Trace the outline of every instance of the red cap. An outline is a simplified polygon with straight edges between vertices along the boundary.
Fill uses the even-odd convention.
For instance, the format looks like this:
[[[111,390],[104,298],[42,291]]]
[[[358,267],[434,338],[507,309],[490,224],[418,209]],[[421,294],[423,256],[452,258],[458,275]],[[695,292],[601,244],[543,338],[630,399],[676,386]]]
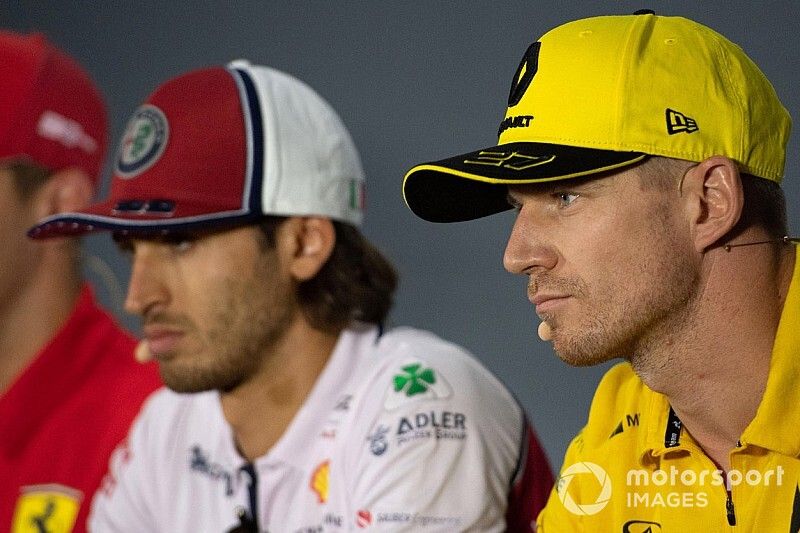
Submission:
[[[52,171],[73,167],[81,168],[98,184],[107,143],[106,116],[104,103],[101,95],[87,74],[74,60],[51,45],[42,34],[23,35],[0,31],[0,128],[0,159],[26,158]]]
[[[225,66],[208,67],[177,76],[160,85],[133,114],[118,146],[108,199],[76,212],[59,213],[41,220],[27,234],[37,239],[107,230],[128,234],[162,234],[253,222],[266,215],[289,216],[322,216],[358,225],[362,216],[363,171],[352,139],[334,110],[311,88],[286,73],[240,60]]]

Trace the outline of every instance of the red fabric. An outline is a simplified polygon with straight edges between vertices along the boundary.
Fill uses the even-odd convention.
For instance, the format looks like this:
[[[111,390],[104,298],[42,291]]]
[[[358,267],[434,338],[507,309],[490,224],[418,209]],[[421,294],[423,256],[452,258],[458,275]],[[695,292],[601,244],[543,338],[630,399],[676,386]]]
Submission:
[[[507,532],[530,532],[535,531],[535,522],[539,513],[545,505],[550,494],[554,481],[553,475],[545,454],[529,422],[526,419],[526,437],[527,449],[523,453],[522,463],[510,493],[508,509],[506,515]]]
[[[55,483],[80,490],[84,496],[73,532],[83,532],[92,497],[106,471],[110,454],[124,438],[144,399],[161,384],[155,364],[140,365],[132,358],[136,340],[119,327],[108,314],[96,305],[91,290],[85,286],[69,320],[0,400],[0,531],[9,531],[22,487]]]
[[[117,157],[107,209],[98,213],[113,216],[113,208],[117,201],[162,199],[175,201],[178,210],[169,217],[175,218],[242,209],[244,195],[247,158],[247,142],[244,117],[240,101],[239,90],[233,77],[225,68],[212,67],[191,72],[176,78],[162,85],[146,100],[145,105],[155,107],[166,118],[165,145],[163,154],[143,159],[144,166],[129,176],[120,174],[120,164],[128,146],[141,132],[130,124],[120,143],[121,149]]]
[[[101,95],[87,74],[74,60],[51,45],[42,34],[24,35],[0,30],[0,136],[0,159],[26,156],[44,167],[54,171],[73,166],[81,168],[93,179],[98,181],[107,143],[107,127],[105,106]]]
[[[213,221],[213,216],[225,213],[229,216],[247,214],[251,184],[246,180],[248,160],[248,139],[238,86],[229,71],[221,67],[210,67],[180,76],[160,86],[133,115],[120,142],[108,199],[80,211],[79,223],[66,222],[45,223],[33,228],[29,235],[38,239],[56,235],[76,235],[91,231],[96,220],[88,220],[82,215],[95,215],[105,219],[140,222],[198,218]],[[170,207],[164,211],[152,211],[142,207],[158,201],[165,201]],[[138,157],[133,156],[133,147],[143,144]],[[252,194],[260,194],[260,185],[252,189]],[[140,206],[135,208],[121,208],[124,204]],[[263,143],[260,139],[253,139],[260,148]],[[123,165],[131,168],[123,171]],[[261,175],[258,167],[255,175]]]

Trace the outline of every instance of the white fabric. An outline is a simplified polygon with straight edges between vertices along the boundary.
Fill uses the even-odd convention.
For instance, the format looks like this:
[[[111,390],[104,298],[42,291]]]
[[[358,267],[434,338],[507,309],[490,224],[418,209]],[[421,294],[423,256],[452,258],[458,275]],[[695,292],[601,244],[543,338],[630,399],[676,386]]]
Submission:
[[[265,66],[251,65],[246,59],[230,62],[228,68],[245,71],[254,82],[263,126],[263,154],[262,209],[265,214],[287,216],[325,216],[359,226],[363,217],[361,198],[365,178],[359,156],[349,133],[333,108],[309,86],[286,73]],[[250,102],[243,98],[243,106],[249,106]],[[248,135],[252,136],[252,129],[247,127]],[[245,116],[248,120],[251,113],[245,112]],[[249,138],[248,143],[257,142]]]
[[[360,325],[344,332],[305,404],[271,451],[253,462],[257,477],[257,513],[260,532],[374,531],[504,531],[504,517],[509,490],[519,459],[524,422],[521,408],[497,379],[462,349],[423,331],[402,327],[380,335],[377,328]],[[133,428],[126,446],[113,456],[106,486],[94,499],[90,523],[93,532],[198,532],[223,533],[239,524],[237,508],[249,509],[249,476],[241,468],[247,463],[236,451],[230,429],[222,415],[217,392],[182,395],[163,389],[151,399]],[[326,495],[324,476],[314,474],[325,461],[329,466]]]

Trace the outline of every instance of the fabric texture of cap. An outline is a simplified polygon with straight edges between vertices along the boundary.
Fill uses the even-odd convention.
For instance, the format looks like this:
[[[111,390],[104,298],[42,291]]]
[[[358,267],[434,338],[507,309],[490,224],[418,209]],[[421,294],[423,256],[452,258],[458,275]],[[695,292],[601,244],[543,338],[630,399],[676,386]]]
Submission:
[[[44,219],[28,233],[35,238],[109,230],[125,233],[166,233],[170,231],[203,229],[256,221],[265,215],[292,216],[322,216],[359,226],[363,215],[363,171],[354,143],[335,111],[311,88],[286,73],[240,60],[223,67],[210,67],[178,76],[159,86],[131,116],[116,153],[109,198],[78,212],[61,214]]]
[[[17,160],[28,160],[54,172],[72,166],[82,169],[97,184],[105,155],[107,128],[106,112],[102,96],[87,74],[74,60],[51,45],[42,34],[23,35],[0,30],[0,146],[0,161]]]
[[[588,176],[636,164],[651,154],[697,162],[718,154],[736,161],[742,171],[780,183],[783,175],[786,145],[791,127],[790,117],[767,78],[739,47],[707,27],[687,19],[646,14],[604,16],[570,22],[551,30],[528,48],[513,79],[505,118],[500,125],[498,145],[436,162],[417,165],[406,174],[403,185],[404,199],[415,214],[428,221],[447,222],[473,219],[510,209],[505,195],[509,184],[526,184]]]

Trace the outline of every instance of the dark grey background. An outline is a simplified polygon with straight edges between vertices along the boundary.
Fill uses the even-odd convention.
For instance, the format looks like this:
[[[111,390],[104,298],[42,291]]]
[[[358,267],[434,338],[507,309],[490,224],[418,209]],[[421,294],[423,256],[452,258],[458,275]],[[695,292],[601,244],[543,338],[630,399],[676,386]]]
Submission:
[[[411,165],[495,144],[498,125],[503,116],[511,78],[526,47],[547,30],[566,21],[600,14],[625,14],[647,6],[663,14],[683,15],[707,24],[741,45],[766,73],[792,115],[800,118],[800,102],[795,87],[799,71],[800,26],[797,2],[687,1],[643,3],[624,1],[451,1],[405,2],[357,1],[217,2],[104,0],[0,3],[0,26],[21,30],[40,29],[87,67],[107,96],[115,139],[120,135],[127,117],[157,84],[183,71],[242,57],[287,71],[310,84],[338,110],[360,149],[368,179],[365,233],[394,260],[403,278],[392,321],[430,329],[469,348],[509,385],[530,413],[555,469],[559,466],[568,440],[583,424],[594,387],[605,368],[579,369],[566,367],[536,335],[538,322],[524,292],[524,280],[505,273],[500,262],[512,219],[509,214],[461,224],[435,225],[415,219],[402,202],[400,187],[403,175]],[[135,330],[137,323],[123,316],[119,306],[128,270],[104,235],[87,239],[87,267],[104,300]],[[800,230],[800,175],[798,163],[798,136],[791,137],[785,184],[793,231]]]

